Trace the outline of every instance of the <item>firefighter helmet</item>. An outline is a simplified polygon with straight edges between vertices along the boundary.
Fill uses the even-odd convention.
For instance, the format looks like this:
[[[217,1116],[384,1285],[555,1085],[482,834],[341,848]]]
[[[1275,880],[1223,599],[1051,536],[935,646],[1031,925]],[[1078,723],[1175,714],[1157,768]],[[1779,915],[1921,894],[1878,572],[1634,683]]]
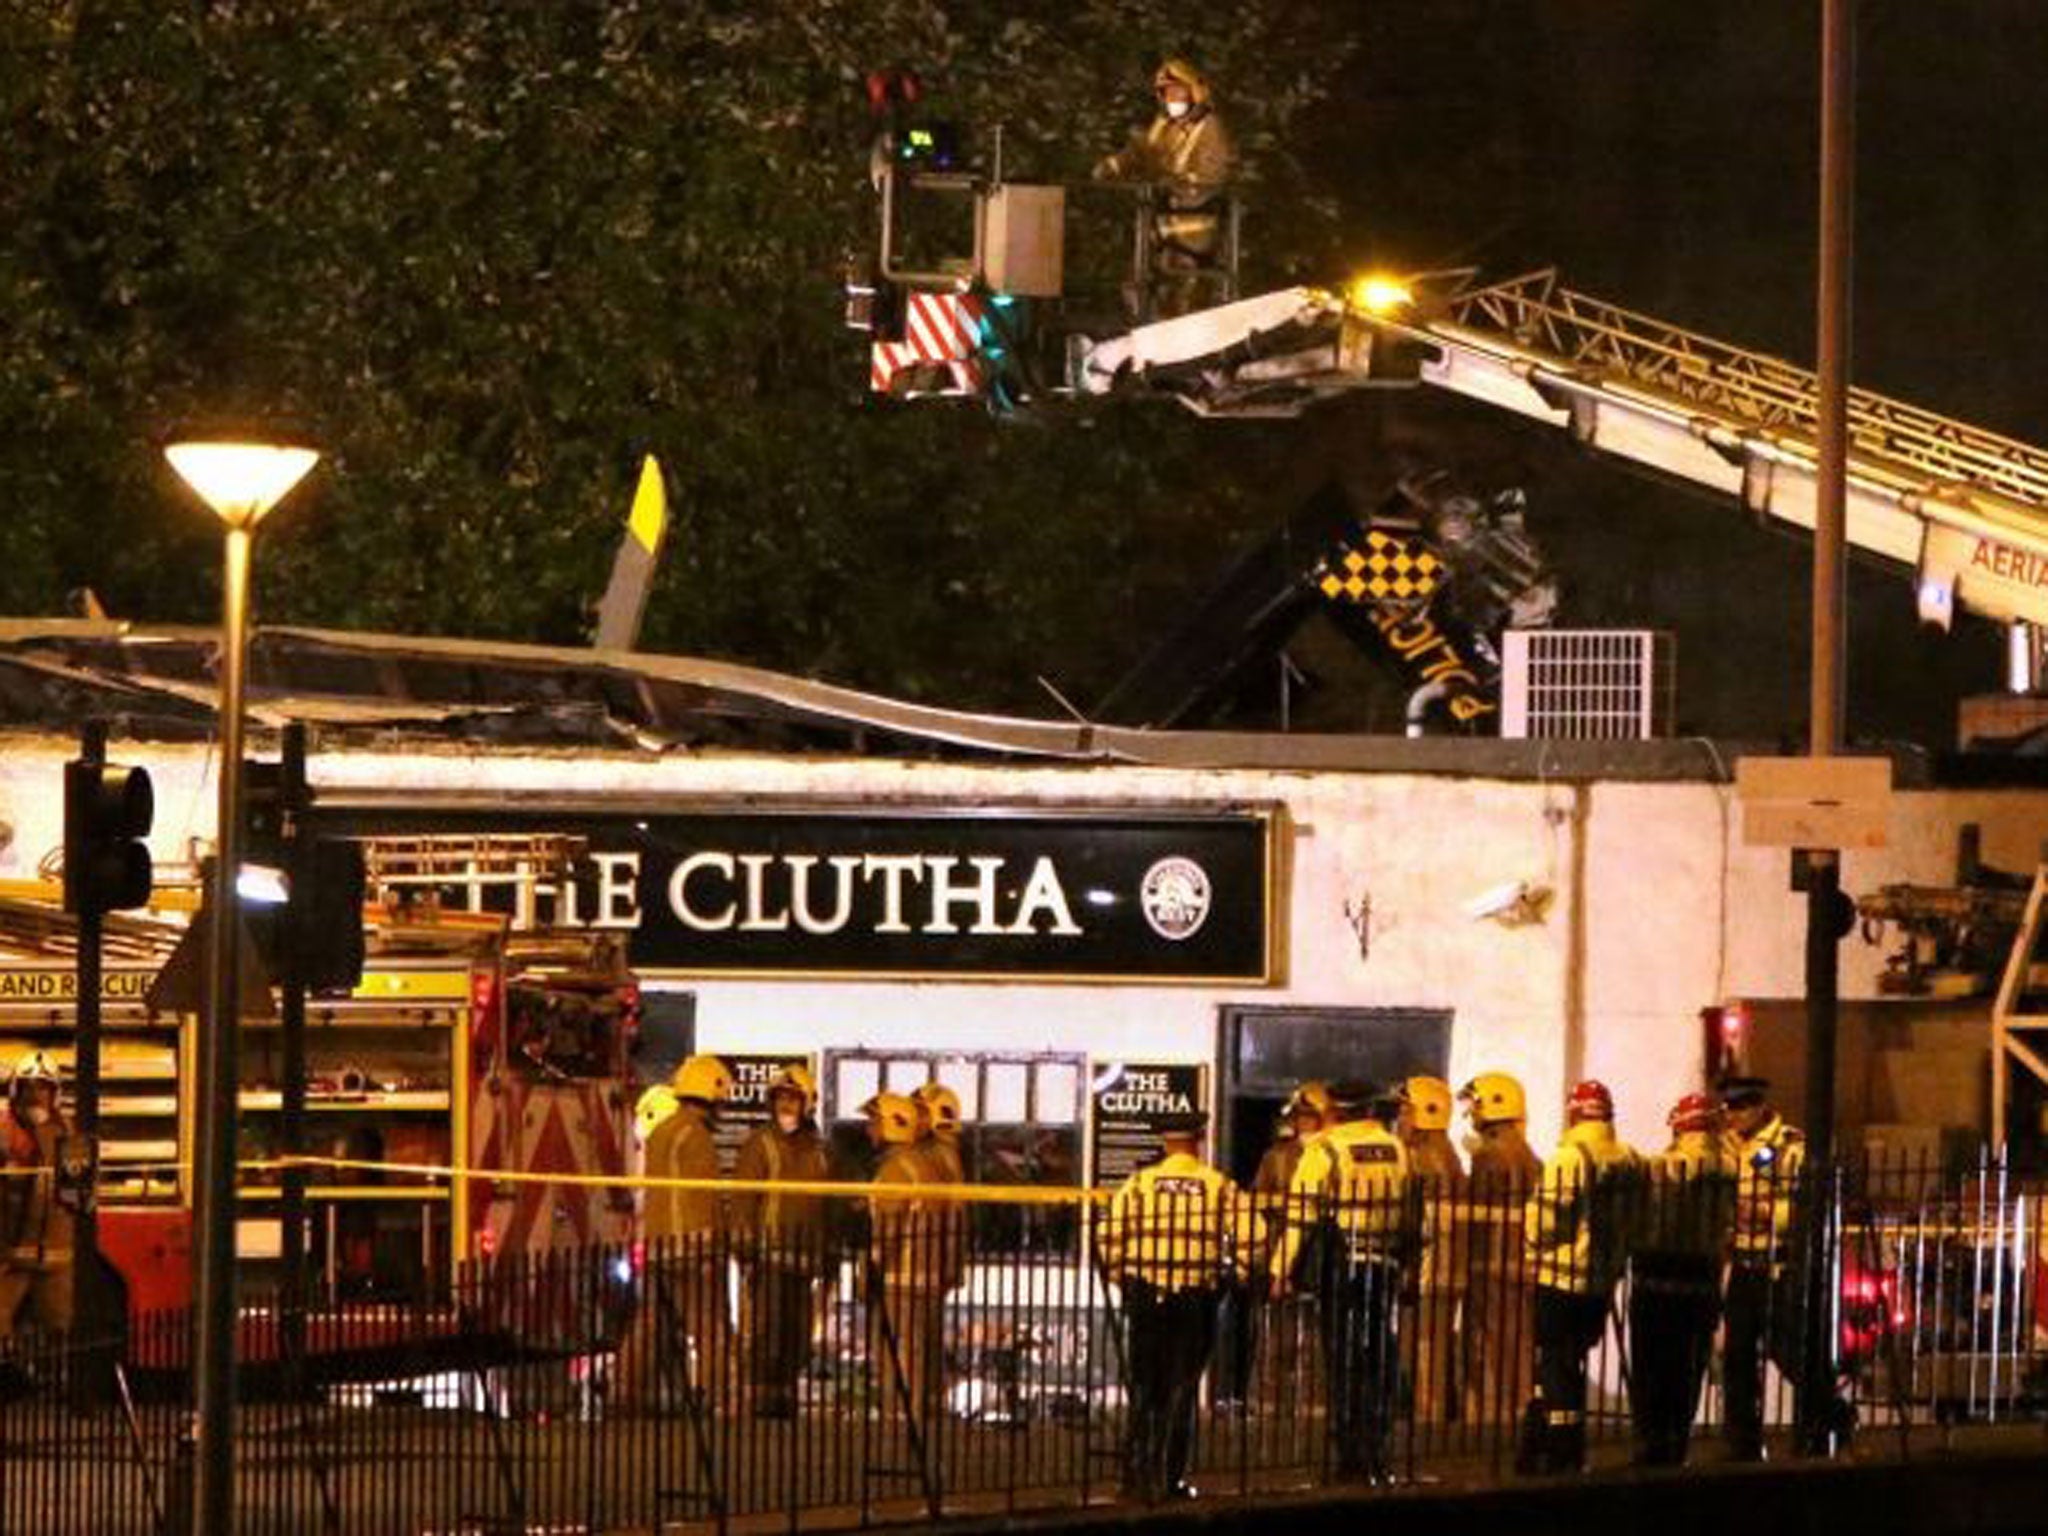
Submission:
[[[1721,1105],[1714,1096],[1703,1093],[1693,1093],[1682,1097],[1674,1106],[1668,1116],[1669,1128],[1675,1132],[1695,1132],[1716,1130],[1722,1118]]]
[[[817,1084],[809,1068],[801,1063],[792,1063],[783,1067],[768,1084],[767,1095],[771,1105],[776,1094],[794,1094],[800,1099],[802,1115],[810,1115],[817,1101]]]
[[[1197,106],[1205,106],[1211,101],[1211,91],[1208,81],[1194,65],[1184,58],[1170,57],[1163,61],[1154,74],[1153,85],[1155,94],[1162,92],[1170,85],[1176,85],[1186,90],[1192,103]]]
[[[1452,1120],[1453,1100],[1448,1082],[1433,1076],[1419,1075],[1408,1078],[1401,1087],[1401,1102],[1407,1112],[1410,1125],[1417,1130],[1448,1130]]]
[[[670,1086],[679,1100],[696,1100],[712,1104],[720,1103],[729,1096],[733,1083],[732,1074],[720,1057],[700,1054],[688,1057],[674,1073]]]
[[[1331,1118],[1333,1105],[1329,1088],[1322,1081],[1310,1080],[1299,1084],[1282,1109],[1282,1120],[1291,1120],[1296,1113],[1311,1113],[1326,1122]]]
[[[927,1082],[916,1089],[913,1097],[928,1115],[933,1132],[945,1136],[957,1135],[961,1127],[963,1115],[962,1103],[958,1095],[952,1088],[937,1082]]]
[[[1510,1074],[1486,1071],[1477,1075],[1467,1082],[1457,1096],[1464,1102],[1475,1125],[1484,1126],[1500,1123],[1523,1123],[1527,1119],[1526,1099],[1522,1084]]]
[[[649,1137],[657,1126],[675,1112],[680,1102],[674,1090],[666,1084],[655,1084],[644,1090],[635,1103],[635,1121],[638,1132],[643,1141]]]
[[[886,1145],[900,1145],[912,1143],[916,1139],[917,1113],[915,1102],[907,1096],[883,1090],[874,1095],[861,1106],[861,1112],[879,1132],[879,1140]]]
[[[46,1086],[55,1091],[59,1084],[59,1078],[54,1065],[41,1050],[34,1050],[21,1057],[13,1065],[8,1076],[8,1093],[11,1098],[32,1087]]]
[[[1605,1085],[1595,1080],[1584,1080],[1574,1086],[1567,1099],[1567,1120],[1574,1124],[1591,1120],[1612,1122],[1614,1116],[1614,1107],[1611,1093]]]

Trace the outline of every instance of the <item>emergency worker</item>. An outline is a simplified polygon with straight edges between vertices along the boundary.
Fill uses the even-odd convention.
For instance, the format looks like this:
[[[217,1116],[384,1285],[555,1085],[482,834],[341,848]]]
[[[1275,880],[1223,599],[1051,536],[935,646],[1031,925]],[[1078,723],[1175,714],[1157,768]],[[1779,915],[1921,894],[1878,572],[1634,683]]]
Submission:
[[[1144,183],[1156,188],[1159,201],[1152,216],[1154,308],[1161,316],[1185,313],[1193,304],[1200,272],[1214,267],[1220,253],[1223,217],[1234,166],[1234,152],[1229,134],[1214,105],[1208,82],[1190,62],[1172,57],[1161,64],[1152,81],[1158,114],[1124,149],[1101,160],[1093,170],[1096,180]]]
[[[1524,1207],[1541,1179],[1542,1163],[1526,1139],[1526,1098],[1519,1080],[1502,1072],[1479,1073],[1458,1094],[1471,1126],[1469,1192],[1471,1216],[1464,1234],[1468,1250],[1468,1285],[1461,1328],[1464,1353],[1462,1423],[1503,1422],[1521,1410],[1533,1388],[1533,1285],[1523,1233]]]
[[[1116,1191],[1098,1230],[1097,1249],[1106,1277],[1118,1287],[1126,1329],[1129,1410],[1125,1457],[1125,1491],[1148,1502],[1192,1493],[1185,1476],[1192,1451],[1199,1382],[1215,1346],[1219,1289],[1241,1275],[1260,1250],[1260,1222],[1249,1201],[1231,1180],[1200,1157],[1205,1117],[1192,1111],[1162,1120],[1163,1157],[1133,1173]]]
[[[1584,1458],[1587,1355],[1603,1336],[1614,1289],[1626,1264],[1631,1222],[1640,1188],[1641,1159],[1616,1136],[1611,1093],[1597,1081],[1577,1083],[1567,1099],[1567,1127],[1526,1209],[1525,1232],[1534,1277],[1535,1391],[1525,1412],[1517,1459],[1518,1471],[1541,1474],[1581,1470]]]
[[[919,1086],[912,1095],[919,1117],[919,1148],[932,1184],[958,1187],[967,1182],[961,1139],[964,1112],[957,1092],[942,1083],[931,1081]],[[931,1231],[930,1258],[936,1269],[934,1281],[939,1291],[941,1346],[935,1363],[943,1396],[943,1320],[945,1300],[965,1282],[970,1246],[970,1211],[961,1197],[933,1195],[925,1203]]]
[[[1407,1154],[1391,1123],[1398,1109],[1392,1095],[1383,1102],[1368,1084],[1348,1081],[1331,1087],[1334,1124],[1313,1140],[1303,1153],[1290,1189],[1287,1226],[1272,1262],[1274,1294],[1285,1297],[1298,1282],[1296,1269],[1313,1246],[1306,1279],[1319,1290],[1332,1452],[1339,1474],[1382,1480],[1391,1474],[1389,1457],[1398,1371],[1395,1343],[1396,1312],[1403,1271],[1421,1240]]]
[[[4,1124],[0,1124],[0,1147],[5,1157],[4,1180],[0,1180],[0,1232],[6,1239],[5,1271],[0,1271],[0,1338],[11,1337],[24,1316],[40,1331],[50,1334],[69,1332],[74,1319],[74,1228],[76,1208],[89,1173],[82,1151],[61,1110],[57,1071],[40,1050],[18,1060],[9,1078]]]
[[[731,1354],[731,1330],[727,1307],[727,1251],[723,1241],[721,1198],[714,1190],[654,1187],[645,1191],[642,1226],[647,1287],[623,1348],[623,1402],[643,1408],[653,1406],[658,1394],[655,1383],[667,1362],[680,1364],[680,1376],[701,1393],[711,1381],[726,1382]],[[676,1107],[656,1123],[645,1144],[645,1172],[650,1179],[716,1180],[720,1173],[712,1126],[719,1105],[731,1094],[732,1075],[721,1059],[711,1055],[692,1055],[677,1068],[668,1086]]]
[[[876,1367],[884,1413],[906,1407],[923,1424],[939,1405],[943,1371],[943,1309],[945,1292],[940,1280],[938,1229],[930,1199],[899,1194],[870,1201],[870,1357]],[[918,1108],[914,1098],[884,1090],[862,1104],[870,1142],[879,1154],[872,1182],[879,1187],[897,1189],[938,1183],[934,1170],[917,1144]]]
[[[1771,1106],[1767,1081],[1743,1076],[1725,1081],[1722,1093],[1728,1131],[1739,1165],[1727,1290],[1724,1359],[1726,1435],[1732,1460],[1755,1461],[1763,1458],[1763,1378],[1766,1359],[1777,1366],[1797,1393],[1800,1387],[1800,1284],[1795,1203],[1804,1163],[1804,1137]]]
[[[1287,1203],[1295,1172],[1306,1147],[1331,1121],[1330,1091],[1325,1083],[1313,1079],[1300,1084],[1282,1107],[1274,1141],[1262,1156],[1254,1176],[1252,1194],[1269,1245],[1243,1284],[1233,1288],[1245,1301],[1236,1317],[1228,1293],[1223,1310],[1225,1392],[1253,1398],[1252,1365],[1261,1354],[1268,1385],[1290,1391],[1303,1385],[1296,1376],[1311,1361],[1302,1356],[1303,1331],[1309,1326],[1310,1309],[1299,1296],[1276,1302],[1272,1293],[1271,1248],[1281,1240],[1286,1227]]]
[[[1720,1311],[1720,1271],[1733,1223],[1739,1161],[1725,1139],[1721,1106],[1712,1096],[1692,1093],[1679,1100],[1667,1118],[1674,1139],[1666,1150],[1648,1160],[1644,1218],[1635,1237],[1629,1293],[1630,1393],[1638,1462],[1647,1466],[1683,1464]]]
[[[1466,1261],[1463,1208],[1467,1197],[1467,1174],[1449,1135],[1454,1103],[1450,1084],[1435,1076],[1414,1076],[1402,1084],[1399,1129],[1419,1194],[1425,1242],[1412,1293],[1409,1330],[1413,1335],[1414,1415],[1418,1424],[1450,1423],[1457,1406],[1458,1320],[1466,1288]]]
[[[798,1382],[809,1355],[816,1283],[829,1266],[826,1197],[813,1191],[740,1191],[732,1202],[743,1276],[744,1315],[749,1347],[748,1368],[756,1418],[789,1418],[796,1411]],[[806,1066],[795,1063],[782,1069],[767,1087],[770,1120],[756,1128],[739,1148],[734,1179],[759,1184],[821,1185],[831,1178],[827,1151],[814,1119],[816,1083]]]

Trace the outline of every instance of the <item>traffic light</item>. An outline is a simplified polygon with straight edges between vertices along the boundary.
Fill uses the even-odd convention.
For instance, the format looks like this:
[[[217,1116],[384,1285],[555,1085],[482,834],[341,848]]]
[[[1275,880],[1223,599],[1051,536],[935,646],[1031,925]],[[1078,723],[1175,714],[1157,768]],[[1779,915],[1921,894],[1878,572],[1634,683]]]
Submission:
[[[65,910],[76,915],[97,915],[145,906],[151,897],[154,867],[145,841],[153,822],[153,790],[149,774],[141,768],[74,759],[65,765],[65,826],[63,876]]]
[[[315,837],[299,844],[290,874],[291,888],[283,922],[287,942],[292,945],[300,979],[310,992],[352,990],[361,980],[365,959],[365,940],[362,914],[367,885],[365,859],[359,843]]]

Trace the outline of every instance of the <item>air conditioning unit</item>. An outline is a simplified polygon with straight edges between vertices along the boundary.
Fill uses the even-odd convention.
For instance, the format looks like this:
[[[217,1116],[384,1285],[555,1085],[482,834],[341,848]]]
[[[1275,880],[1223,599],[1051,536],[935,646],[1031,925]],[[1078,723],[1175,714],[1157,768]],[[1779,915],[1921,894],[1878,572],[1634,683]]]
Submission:
[[[1509,629],[1503,636],[1502,735],[1509,738],[1568,739],[1646,739],[1669,735],[1673,728],[1675,639],[1669,632],[1644,630]]]

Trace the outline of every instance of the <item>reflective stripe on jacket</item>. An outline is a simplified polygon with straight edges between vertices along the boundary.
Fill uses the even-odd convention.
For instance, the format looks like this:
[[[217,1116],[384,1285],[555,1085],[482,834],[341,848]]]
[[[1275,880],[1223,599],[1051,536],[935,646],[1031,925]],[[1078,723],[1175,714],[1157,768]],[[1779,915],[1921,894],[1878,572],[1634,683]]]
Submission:
[[[1189,1153],[1175,1153],[1132,1174],[1117,1190],[1098,1231],[1098,1249],[1104,1270],[1115,1281],[1141,1280],[1165,1292],[1212,1288],[1246,1271],[1260,1242],[1261,1222],[1251,1203],[1229,1177]]]
[[[1402,1259],[1416,1235],[1411,1217],[1409,1158],[1398,1136],[1372,1120],[1344,1121],[1314,1138],[1303,1152],[1289,1192],[1286,1231],[1272,1263],[1275,1279],[1290,1277],[1310,1232],[1328,1222],[1342,1240],[1346,1258],[1354,1263],[1369,1259]]]
[[[1737,1263],[1781,1267],[1792,1234],[1793,1198],[1804,1162],[1804,1136],[1775,1113],[1756,1133],[1738,1143],[1740,1169],[1735,1209],[1733,1249]]]
[[[1640,1194],[1642,1163],[1638,1155],[1618,1138],[1611,1123],[1594,1119],[1568,1127],[1524,1213],[1524,1230],[1536,1285],[1578,1295],[1606,1295],[1618,1279],[1627,1258],[1631,1211]]]

